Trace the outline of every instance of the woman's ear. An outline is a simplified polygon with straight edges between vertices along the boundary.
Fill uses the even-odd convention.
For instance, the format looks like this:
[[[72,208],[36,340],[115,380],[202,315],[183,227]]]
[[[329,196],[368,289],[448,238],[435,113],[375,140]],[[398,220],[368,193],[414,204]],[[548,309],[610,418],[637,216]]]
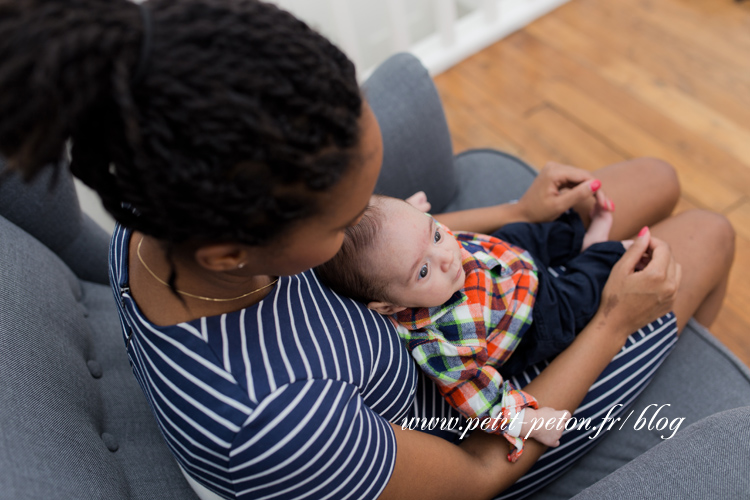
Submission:
[[[212,271],[225,272],[237,269],[240,264],[248,260],[241,246],[236,244],[214,244],[202,246],[197,249],[194,254],[196,262],[203,267]]]
[[[377,312],[383,315],[391,315],[402,311],[407,308],[403,306],[398,306],[388,302],[377,301],[373,301],[367,304],[368,308]]]

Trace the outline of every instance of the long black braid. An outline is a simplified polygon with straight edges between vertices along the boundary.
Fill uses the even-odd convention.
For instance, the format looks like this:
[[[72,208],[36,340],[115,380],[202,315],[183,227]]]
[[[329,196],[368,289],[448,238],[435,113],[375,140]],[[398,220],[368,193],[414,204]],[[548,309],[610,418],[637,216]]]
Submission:
[[[137,5],[127,0],[0,0],[0,151],[28,180],[48,164],[60,167],[66,142],[72,140],[72,172],[101,195],[105,208],[123,225],[165,241],[170,249],[184,242],[237,242],[261,246],[316,210],[316,193],[331,188],[355,161],[362,102],[353,65],[333,44],[288,13],[272,5],[254,0],[148,0],[154,30],[147,73],[137,85],[132,84],[143,40],[143,22]]]

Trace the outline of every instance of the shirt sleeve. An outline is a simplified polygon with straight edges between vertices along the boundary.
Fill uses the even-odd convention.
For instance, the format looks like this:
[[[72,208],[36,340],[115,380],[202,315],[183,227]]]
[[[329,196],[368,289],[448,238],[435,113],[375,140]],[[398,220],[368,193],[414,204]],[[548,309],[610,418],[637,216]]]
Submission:
[[[437,327],[431,325],[425,328],[410,331],[402,327],[398,328],[400,334],[407,342],[412,355],[420,367],[437,385],[439,390],[446,400],[466,418],[477,419],[495,418],[494,425],[487,427],[484,431],[504,436],[513,447],[507,458],[514,463],[522,454],[524,439],[507,434],[507,423],[525,407],[538,408],[538,403],[533,396],[513,386],[511,382],[504,379],[495,367],[487,363],[488,356],[484,338],[466,338],[459,342],[450,342]]]
[[[343,499],[376,499],[388,483],[395,464],[396,450],[395,434],[387,421],[365,405],[355,386],[344,382],[332,380],[311,380],[293,383],[279,388],[261,402],[237,434],[230,452],[229,472],[235,499],[300,499],[320,498]]]

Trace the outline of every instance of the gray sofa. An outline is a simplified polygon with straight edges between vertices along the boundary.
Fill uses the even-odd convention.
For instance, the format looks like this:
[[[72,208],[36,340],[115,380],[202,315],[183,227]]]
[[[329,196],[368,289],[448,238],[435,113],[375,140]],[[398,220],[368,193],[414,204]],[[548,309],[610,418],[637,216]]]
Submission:
[[[28,186],[12,175],[0,187],[0,497],[11,499],[197,499],[180,472],[161,436],[129,365],[107,275],[108,235],[81,212],[70,176],[62,175],[53,192],[48,192],[50,177],[47,173]],[[673,439],[662,441],[659,431],[626,429],[612,432],[569,471],[531,499],[594,498],[750,498],[750,372],[704,328],[692,321],[667,361],[633,406],[638,412],[651,403],[672,405],[661,409],[660,416],[686,419]],[[534,171],[518,159],[493,150],[476,150],[453,156],[449,134],[437,93],[424,68],[412,56],[401,54],[385,62],[366,83],[365,92],[381,124],[385,143],[384,167],[377,190],[402,198],[424,188],[437,212],[507,201],[519,197],[533,179]],[[727,470],[739,470],[742,474],[728,475]]]

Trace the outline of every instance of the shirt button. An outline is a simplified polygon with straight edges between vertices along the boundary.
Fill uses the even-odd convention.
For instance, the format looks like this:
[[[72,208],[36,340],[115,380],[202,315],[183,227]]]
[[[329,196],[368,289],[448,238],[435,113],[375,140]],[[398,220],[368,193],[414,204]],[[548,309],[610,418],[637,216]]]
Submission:
[[[86,364],[93,378],[98,379],[102,376],[103,372],[100,363],[94,360],[89,360]]]
[[[116,438],[111,434],[106,432],[101,434],[101,438],[103,442],[109,451],[114,452],[119,449],[119,444]]]

